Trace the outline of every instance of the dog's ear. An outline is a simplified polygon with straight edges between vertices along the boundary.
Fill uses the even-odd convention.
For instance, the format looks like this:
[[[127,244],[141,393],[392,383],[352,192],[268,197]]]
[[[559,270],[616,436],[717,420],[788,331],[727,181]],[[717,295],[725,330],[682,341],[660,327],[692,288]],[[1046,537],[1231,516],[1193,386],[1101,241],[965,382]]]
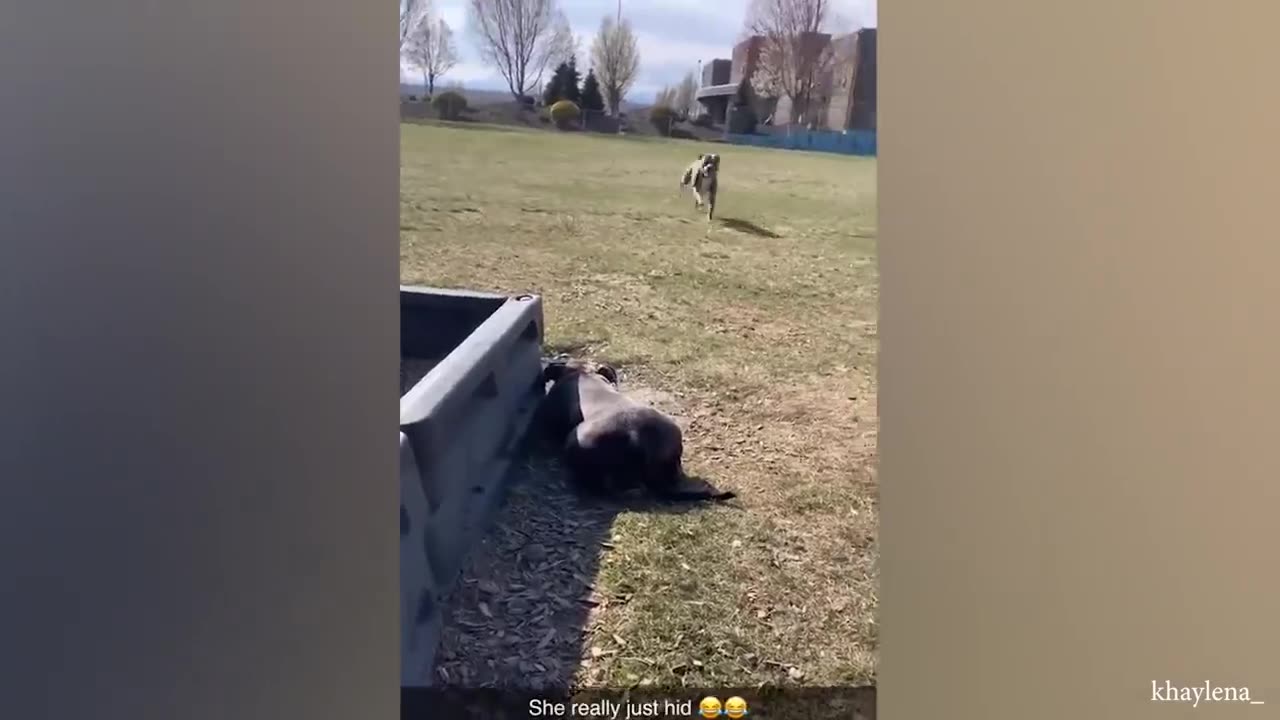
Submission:
[[[601,364],[596,373],[602,376],[612,385],[617,386],[619,381],[618,373],[612,366],[605,364]]]
[[[705,161],[705,160],[707,156],[706,154],[699,154],[698,159],[700,161]]]

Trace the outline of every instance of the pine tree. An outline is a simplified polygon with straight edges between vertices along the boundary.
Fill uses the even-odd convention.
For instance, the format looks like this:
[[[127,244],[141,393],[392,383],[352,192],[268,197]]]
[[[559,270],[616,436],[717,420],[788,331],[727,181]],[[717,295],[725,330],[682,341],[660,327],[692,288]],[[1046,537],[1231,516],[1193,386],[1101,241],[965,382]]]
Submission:
[[[543,93],[544,104],[549,106],[561,100],[568,100],[580,105],[581,93],[579,86],[579,76],[574,58],[570,58],[568,61],[560,63],[556,68]]]
[[[576,67],[576,59],[571,55],[569,60],[561,66],[564,70],[560,88],[562,95],[561,99],[566,99],[572,101],[581,108],[582,95],[580,88],[581,77]]]
[[[604,111],[605,105],[604,100],[596,77],[593,70],[589,70],[582,84],[581,91],[581,98],[580,107],[585,110],[600,112]]]
[[[555,70],[552,76],[545,87],[543,94],[544,105],[549,106],[564,98],[565,92],[564,83],[566,64],[562,62]]]

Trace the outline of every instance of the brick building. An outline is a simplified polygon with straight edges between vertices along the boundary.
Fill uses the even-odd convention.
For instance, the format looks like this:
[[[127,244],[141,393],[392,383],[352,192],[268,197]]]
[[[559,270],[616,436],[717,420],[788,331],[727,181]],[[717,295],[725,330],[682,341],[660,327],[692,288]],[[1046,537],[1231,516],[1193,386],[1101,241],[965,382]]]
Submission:
[[[789,98],[758,98],[756,112],[761,121],[771,116],[773,126],[800,122],[831,130],[874,129],[876,110],[876,29],[868,28],[846,35],[835,37],[825,33],[805,33],[800,42],[800,50],[815,61],[826,53],[832,53],[829,68],[818,80],[807,113],[793,108]],[[764,37],[752,36],[733,47],[732,60],[716,59],[703,68],[702,84],[696,96],[715,124],[724,123],[728,106],[742,79],[752,77],[760,61]]]
[[[791,98],[784,96],[778,98],[773,121],[773,125],[783,125],[802,122],[807,124],[824,115],[831,84],[829,76],[821,76],[816,80],[808,108],[798,108],[794,106]],[[802,61],[816,66],[825,54],[832,49],[832,36],[827,33],[807,32],[800,35],[797,55]]]
[[[835,130],[856,129],[876,129],[876,29],[870,28],[837,38],[832,43],[833,54],[832,71],[824,89],[827,100],[825,127]]]
[[[749,37],[735,45],[732,54],[730,77],[729,81],[736,86],[744,77],[751,77],[759,61],[760,53],[764,38],[758,35]]]
[[[714,59],[702,68],[702,86],[715,86],[729,83],[732,71],[732,61],[728,59]]]

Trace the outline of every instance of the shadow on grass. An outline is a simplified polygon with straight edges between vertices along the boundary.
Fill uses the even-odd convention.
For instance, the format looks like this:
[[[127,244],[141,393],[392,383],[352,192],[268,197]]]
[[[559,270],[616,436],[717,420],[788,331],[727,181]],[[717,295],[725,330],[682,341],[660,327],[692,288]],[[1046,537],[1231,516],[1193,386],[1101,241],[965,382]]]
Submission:
[[[537,452],[527,452],[512,469],[505,503],[485,538],[470,552],[460,579],[444,605],[442,638],[431,683],[436,687],[471,688],[549,689],[571,687],[580,667],[585,637],[593,608],[619,600],[599,594],[594,587],[602,554],[609,550],[617,507],[582,503],[566,487],[557,463]]]
[[[721,224],[730,229],[765,238],[776,239],[782,236],[766,228],[764,228],[752,222],[736,218],[720,218]]]
[[[430,683],[437,688],[497,688],[539,691],[577,687],[581,661],[588,656],[589,630],[596,609],[629,602],[634,592],[623,587],[610,594],[596,587],[603,557],[614,549],[613,525],[622,512],[681,514],[709,507],[706,502],[662,503],[647,499],[586,499],[570,490],[558,461],[529,443],[508,478],[508,492],[495,522],[483,540],[469,553],[460,579],[444,603],[442,640]]]

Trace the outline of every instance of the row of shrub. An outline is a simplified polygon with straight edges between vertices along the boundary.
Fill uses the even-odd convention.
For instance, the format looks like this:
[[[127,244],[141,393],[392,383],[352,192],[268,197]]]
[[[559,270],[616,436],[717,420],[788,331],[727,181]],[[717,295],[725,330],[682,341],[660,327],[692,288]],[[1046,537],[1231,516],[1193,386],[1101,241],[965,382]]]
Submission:
[[[753,133],[757,121],[752,106],[752,98],[749,85],[744,81],[731,105],[728,121],[730,133]],[[657,105],[650,109],[649,121],[659,134],[665,136],[686,136],[690,133],[676,127],[677,123],[686,118],[668,105]],[[439,93],[431,99],[431,106],[442,120],[459,120],[467,108],[467,101],[461,93],[451,90]],[[550,120],[561,130],[571,129],[581,119],[582,111],[578,104],[568,99],[561,99],[551,104],[548,109]],[[695,125],[708,128],[711,124],[711,118],[705,114],[690,120]],[[523,105],[532,107],[536,99],[525,95],[521,100]]]
[[[657,105],[650,110],[649,119],[651,124],[660,135],[681,139],[695,139],[695,135],[687,129],[679,126],[679,122],[686,121],[695,126],[705,128],[712,128],[712,118],[706,114],[699,115],[692,118],[688,118],[669,106]]]

